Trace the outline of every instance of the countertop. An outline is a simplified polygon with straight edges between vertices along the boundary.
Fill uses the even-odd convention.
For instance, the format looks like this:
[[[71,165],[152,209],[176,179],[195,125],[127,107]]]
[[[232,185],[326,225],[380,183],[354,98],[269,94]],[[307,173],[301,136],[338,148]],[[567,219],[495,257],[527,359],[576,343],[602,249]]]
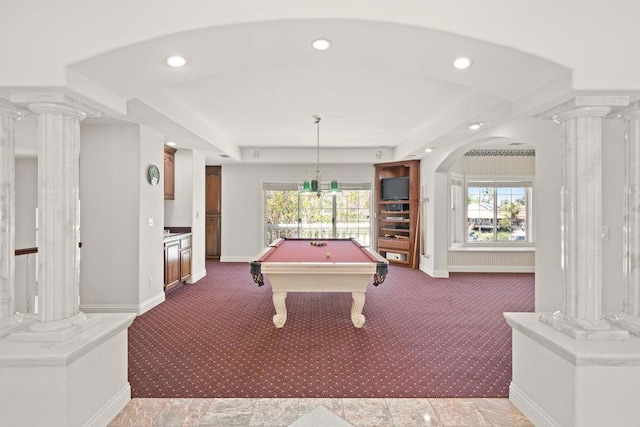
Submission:
[[[192,232],[184,232],[180,233],[167,233],[163,235],[164,241],[165,243],[168,242],[176,240],[189,236],[191,236]]]

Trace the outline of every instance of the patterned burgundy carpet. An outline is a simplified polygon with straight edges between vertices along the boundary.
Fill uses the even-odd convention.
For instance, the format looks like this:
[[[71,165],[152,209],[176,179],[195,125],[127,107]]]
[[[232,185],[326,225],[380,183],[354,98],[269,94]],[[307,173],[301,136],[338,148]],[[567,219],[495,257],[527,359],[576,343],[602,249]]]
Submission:
[[[363,312],[367,321],[362,329],[353,328],[350,318],[351,293],[289,293],[287,299],[288,319],[283,329],[276,329],[271,320],[274,312],[269,281],[260,289],[251,279],[248,264],[207,262],[207,276],[194,285],[185,285],[168,294],[166,302],[137,318],[129,330],[129,380],[135,397],[507,397],[511,374],[511,331],[501,313],[532,311],[534,300],[534,274],[507,274],[453,273],[449,279],[434,279],[417,270],[392,265],[385,283],[377,287],[369,285]]]

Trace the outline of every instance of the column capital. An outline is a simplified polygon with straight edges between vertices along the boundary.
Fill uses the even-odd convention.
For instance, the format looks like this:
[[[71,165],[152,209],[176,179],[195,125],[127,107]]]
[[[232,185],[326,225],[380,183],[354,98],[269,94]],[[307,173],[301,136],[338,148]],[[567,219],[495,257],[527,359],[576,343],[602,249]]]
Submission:
[[[25,106],[35,113],[49,112],[58,113],[74,117],[80,120],[90,117],[100,117],[101,111],[81,101],[77,100],[70,96],[60,93],[11,93],[10,98],[11,102]]]
[[[16,106],[7,100],[0,98],[0,116],[10,118],[16,120],[21,120],[27,113],[26,111]]]
[[[540,114],[540,118],[550,119],[558,123],[571,119],[586,117],[605,117],[610,113],[613,107],[624,107],[629,105],[629,96],[578,96],[552,108]]]
[[[630,120],[640,118],[640,100],[632,103],[627,107],[619,110],[616,114],[616,118],[620,120]]]

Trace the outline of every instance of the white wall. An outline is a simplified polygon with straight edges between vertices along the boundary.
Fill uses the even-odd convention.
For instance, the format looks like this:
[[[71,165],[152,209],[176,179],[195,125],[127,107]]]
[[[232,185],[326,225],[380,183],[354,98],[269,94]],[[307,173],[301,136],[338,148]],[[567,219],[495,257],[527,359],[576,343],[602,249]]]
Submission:
[[[624,139],[625,127],[623,122],[615,119],[608,119],[603,121],[603,130],[602,153],[603,171],[602,184],[603,226],[609,226],[609,240],[604,240],[602,259],[603,263],[602,274],[603,300],[602,305],[603,313],[619,313],[622,309],[623,289],[623,272],[622,268],[623,254],[623,196],[625,155],[624,150]]]
[[[305,171],[314,165],[222,165],[222,204],[221,261],[248,261],[262,250],[261,244],[262,232],[262,182],[268,179],[302,181],[305,176]],[[374,176],[374,165],[325,165],[335,170],[338,181],[345,180],[360,180],[364,182],[373,182]]]
[[[161,136],[143,127],[132,124],[116,124],[83,124],[81,128],[80,183],[81,211],[81,239],[83,243],[80,273],[80,308],[84,311],[123,312],[141,313],[154,304],[164,300],[163,283],[163,245],[162,241],[163,209],[163,190],[161,185],[152,186],[147,182],[146,173],[147,167],[152,164],[163,166],[163,141]],[[153,227],[147,227],[147,218],[153,218]]]
[[[191,268],[192,275],[188,282],[193,283],[206,275],[205,261],[206,241],[205,237],[206,229],[205,194],[206,196],[206,173],[205,154],[199,151],[193,151],[193,170],[192,183],[193,205],[191,225],[192,229],[192,263]]]
[[[80,307],[99,305],[112,306],[120,305],[135,306],[139,303],[137,290],[139,271],[138,260],[138,223],[139,189],[137,184],[139,163],[139,126],[131,124],[113,125],[93,125],[81,125],[80,184],[81,214],[80,233],[83,244],[80,273]]]
[[[150,129],[141,125],[140,129],[139,152],[136,181],[132,183],[133,187],[137,183],[139,189],[138,220],[139,234],[138,255],[139,271],[138,282],[140,313],[146,311],[164,300],[164,254],[163,250],[164,200],[164,190],[162,185],[149,185],[147,178],[147,170],[150,165],[156,165],[162,170],[164,162],[164,137]],[[153,225],[148,224],[151,217]]]

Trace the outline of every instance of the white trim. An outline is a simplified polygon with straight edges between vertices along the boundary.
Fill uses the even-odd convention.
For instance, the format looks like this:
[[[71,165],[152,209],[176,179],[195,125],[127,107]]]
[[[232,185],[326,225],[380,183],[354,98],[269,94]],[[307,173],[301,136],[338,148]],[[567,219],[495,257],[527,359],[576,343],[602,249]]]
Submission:
[[[518,243],[519,244],[514,243],[507,246],[505,244],[504,246],[496,244],[478,244],[478,246],[474,245],[466,246],[468,245],[451,245],[448,250],[450,252],[528,252],[535,253],[535,244],[531,243],[524,244]]]
[[[160,292],[160,293],[138,305],[120,304],[92,304],[80,305],[80,310],[87,313],[132,313],[138,315],[140,315],[146,312],[165,301],[165,292]]]
[[[432,277],[435,278],[449,278],[449,271],[445,270],[434,270],[430,268],[420,265],[420,270]]]
[[[475,272],[498,273],[535,273],[535,266],[504,266],[482,265],[469,265],[465,266],[457,265],[450,265],[448,268],[450,272]]]
[[[143,314],[158,305],[165,301],[165,294],[163,290],[162,292],[161,292],[155,296],[143,302],[140,306],[138,314],[139,315]]]
[[[244,262],[249,263],[253,258],[254,257],[236,256],[230,256],[232,257],[226,256],[221,256],[220,261],[221,262]]]
[[[108,304],[110,305],[102,304],[81,304],[79,307],[80,311],[87,313],[129,313],[138,314],[139,309],[139,305],[130,305]]]
[[[87,427],[108,425],[131,400],[131,388],[129,382],[119,391],[100,409],[83,425]]]
[[[190,277],[186,282],[190,284],[196,283],[198,281],[206,276],[207,272],[206,273],[206,268],[204,268],[198,273],[192,273]]]
[[[546,427],[560,427],[560,425],[511,381],[509,388],[509,401],[516,406],[535,426]]]

